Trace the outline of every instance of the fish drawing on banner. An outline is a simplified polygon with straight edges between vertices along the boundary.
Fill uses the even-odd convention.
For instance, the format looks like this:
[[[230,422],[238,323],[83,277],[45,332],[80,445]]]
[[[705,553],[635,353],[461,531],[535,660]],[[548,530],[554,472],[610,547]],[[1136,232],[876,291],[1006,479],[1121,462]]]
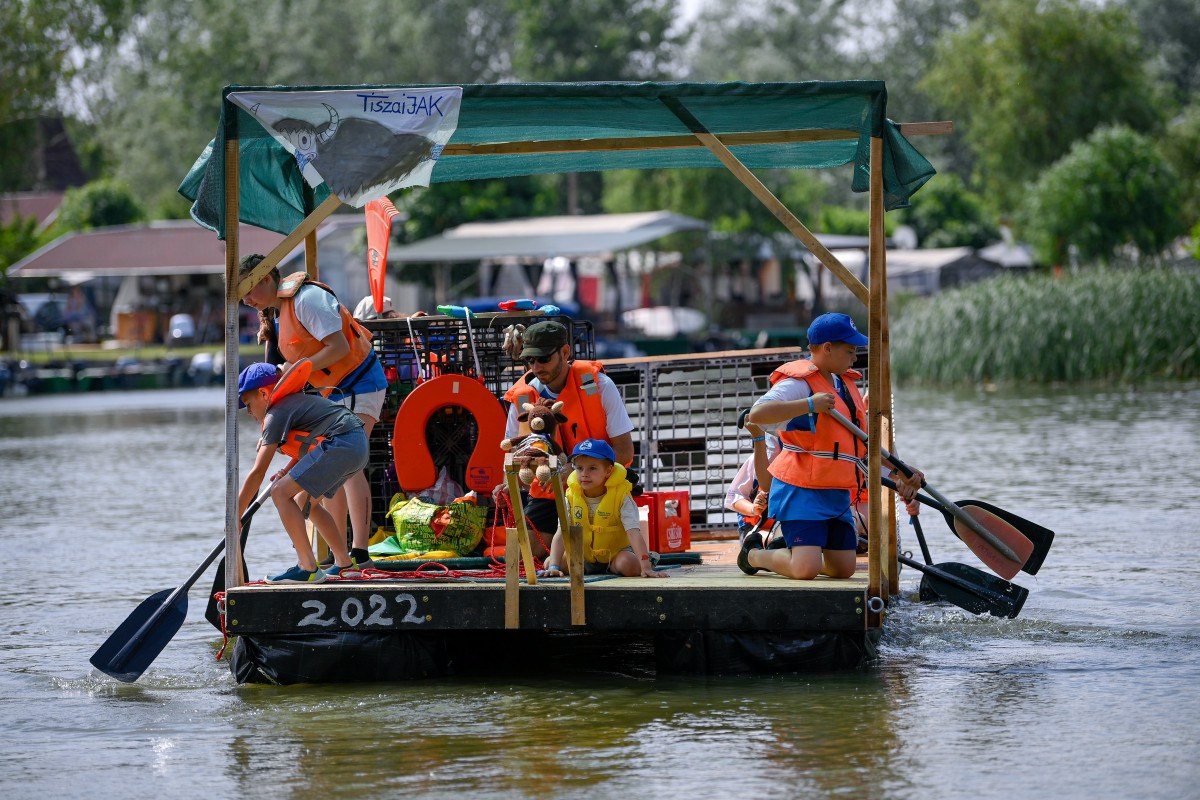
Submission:
[[[461,87],[340,90],[312,92],[232,92],[227,97],[261,123],[294,157],[307,182],[314,187],[324,183],[344,202],[357,208],[398,189],[413,186],[428,186],[435,160],[456,129],[462,91]]]

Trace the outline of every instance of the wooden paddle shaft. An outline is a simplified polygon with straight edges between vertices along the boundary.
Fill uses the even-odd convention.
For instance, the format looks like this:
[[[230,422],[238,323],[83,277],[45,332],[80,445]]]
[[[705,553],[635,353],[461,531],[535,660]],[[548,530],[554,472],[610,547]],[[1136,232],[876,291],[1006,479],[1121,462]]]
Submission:
[[[947,499],[925,481],[921,484],[931,496],[940,503],[948,512],[978,535],[1005,558],[1017,564],[1024,562],[1012,549],[951,501]],[[836,409],[831,409],[827,412],[864,442],[867,442],[867,435]],[[913,474],[913,470],[881,446],[881,454],[909,477]]]

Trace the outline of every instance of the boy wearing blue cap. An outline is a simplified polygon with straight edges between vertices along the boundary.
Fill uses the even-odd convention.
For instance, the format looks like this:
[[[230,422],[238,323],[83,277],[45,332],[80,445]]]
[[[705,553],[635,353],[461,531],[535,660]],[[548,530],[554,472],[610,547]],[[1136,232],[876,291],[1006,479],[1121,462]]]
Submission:
[[[857,537],[852,512],[852,494],[864,486],[866,447],[846,427],[824,412],[835,408],[862,429],[866,429],[866,406],[855,382],[862,375],[854,370],[858,347],[869,343],[848,315],[830,312],[814,319],[808,330],[810,359],[785,363],[770,376],[771,388],[752,406],[747,419],[765,430],[778,431],[783,449],[768,469],[772,477],[767,515],[778,521],[787,549],[763,549],[761,533],[748,534],[743,541],[737,564],[747,575],[766,569],[796,579],[813,579],[820,573],[836,578],[849,578],[855,573]],[[907,500],[914,496],[924,477],[915,471],[912,478],[897,477],[899,491]]]
[[[298,556],[298,564],[280,574],[264,579],[269,583],[319,583],[326,579],[327,573],[318,566],[305,530],[306,512],[336,558],[328,574],[354,577],[362,573],[354,571],[344,535],[338,535],[332,516],[319,503],[320,497],[331,498],[345,481],[365,467],[368,459],[368,443],[363,421],[352,411],[319,395],[287,390],[303,388],[305,377],[276,388],[280,380],[276,365],[255,362],[244,369],[238,378],[239,407],[244,407],[263,427],[253,467],[244,480],[238,496],[240,518],[256,494],[278,449],[294,458],[276,477],[270,494]],[[294,498],[301,494],[308,495],[304,511]]]
[[[622,576],[667,577],[666,573],[655,572],[659,554],[650,552],[641,531],[637,508],[630,494],[632,488],[624,466],[616,462],[614,450],[609,443],[598,439],[587,439],[577,444],[571,454],[574,470],[567,480],[566,495],[571,526],[579,526],[583,531],[585,574],[611,573]],[[559,530],[554,534],[544,570],[538,574],[546,577],[558,577],[566,574],[564,531]]]

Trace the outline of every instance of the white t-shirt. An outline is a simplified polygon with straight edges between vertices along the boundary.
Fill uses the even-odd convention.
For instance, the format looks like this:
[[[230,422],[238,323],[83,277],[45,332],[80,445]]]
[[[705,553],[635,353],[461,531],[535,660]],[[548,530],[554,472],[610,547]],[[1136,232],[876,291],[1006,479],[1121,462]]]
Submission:
[[[342,322],[340,314],[340,303],[334,294],[312,285],[304,285],[294,296],[294,310],[299,321],[306,331],[319,341],[334,333],[342,331]]]
[[[606,433],[610,441],[615,437],[633,431],[633,426],[618,389],[613,381],[607,375],[600,373],[597,380],[602,404],[606,418]],[[517,418],[519,414],[518,403],[510,404],[504,437],[511,438],[518,435],[519,424]],[[536,377],[529,380],[530,387],[547,399],[554,400],[558,399],[558,393],[550,392]]]

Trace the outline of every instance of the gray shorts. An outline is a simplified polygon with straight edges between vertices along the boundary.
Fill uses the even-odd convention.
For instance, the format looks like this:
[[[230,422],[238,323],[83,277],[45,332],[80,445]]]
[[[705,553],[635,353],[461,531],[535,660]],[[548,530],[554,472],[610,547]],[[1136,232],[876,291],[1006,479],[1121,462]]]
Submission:
[[[367,437],[363,428],[359,427],[351,431],[325,439],[307,453],[288,473],[304,491],[314,498],[322,496],[332,498],[340,486],[356,473],[362,471],[368,462],[369,450]]]

